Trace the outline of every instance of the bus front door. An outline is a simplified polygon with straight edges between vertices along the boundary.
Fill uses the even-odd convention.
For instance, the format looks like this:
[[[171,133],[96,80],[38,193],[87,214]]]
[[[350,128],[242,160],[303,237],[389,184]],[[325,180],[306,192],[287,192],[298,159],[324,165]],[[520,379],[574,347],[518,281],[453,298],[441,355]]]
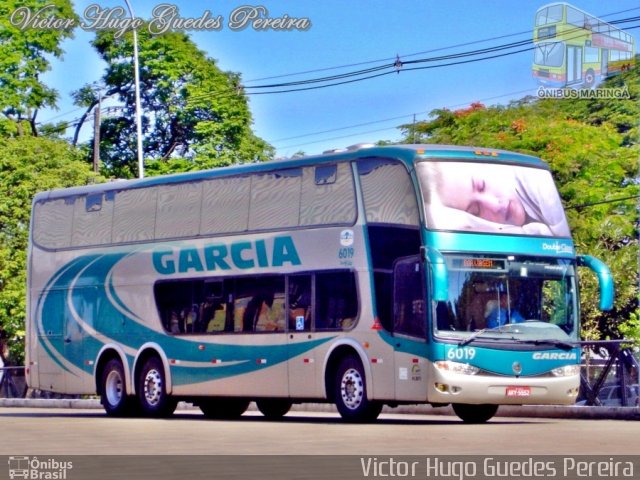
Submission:
[[[570,84],[578,82],[582,80],[582,71],[583,65],[582,48],[574,46],[567,46],[567,57],[566,61],[567,79],[567,84]]]

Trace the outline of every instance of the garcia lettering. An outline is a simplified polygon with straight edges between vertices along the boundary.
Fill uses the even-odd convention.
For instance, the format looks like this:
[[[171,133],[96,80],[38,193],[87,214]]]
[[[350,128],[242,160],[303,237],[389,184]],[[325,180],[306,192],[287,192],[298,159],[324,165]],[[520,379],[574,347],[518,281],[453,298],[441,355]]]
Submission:
[[[186,247],[179,249],[168,248],[154,251],[152,255],[153,266],[157,272],[163,275],[169,275],[177,273],[198,272],[221,270],[261,268],[270,267],[280,267],[286,264],[293,265],[300,265],[301,261],[292,238],[288,236],[274,237],[270,249],[266,240],[236,242],[229,244],[216,244],[206,245],[201,249],[193,247]]]

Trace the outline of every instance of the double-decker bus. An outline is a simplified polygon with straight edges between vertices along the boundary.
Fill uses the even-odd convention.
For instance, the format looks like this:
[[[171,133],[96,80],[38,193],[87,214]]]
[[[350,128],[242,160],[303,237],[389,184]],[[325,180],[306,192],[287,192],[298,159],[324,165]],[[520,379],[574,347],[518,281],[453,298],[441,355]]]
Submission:
[[[554,3],[542,7],[536,12],[534,34],[534,52],[533,75],[541,85],[552,87],[577,86],[592,87],[609,76],[631,68],[635,53],[635,42],[633,36],[613,25],[580,10],[566,3]]]
[[[485,422],[504,404],[572,404],[580,387],[579,317],[577,267],[584,264],[595,270],[600,282],[602,309],[611,308],[614,287],[607,267],[593,257],[576,255],[562,206],[547,165],[538,158],[504,151],[429,145],[357,148],[316,156],[38,193],[33,202],[28,261],[27,376],[31,388],[73,394],[98,394],[108,415],[140,413],[150,416],[170,416],[179,400],[193,402],[209,417],[238,417],[253,400],[264,415],[277,419],[298,402],[332,402],[347,421],[372,421],[385,405],[417,404],[450,405],[465,422]]]

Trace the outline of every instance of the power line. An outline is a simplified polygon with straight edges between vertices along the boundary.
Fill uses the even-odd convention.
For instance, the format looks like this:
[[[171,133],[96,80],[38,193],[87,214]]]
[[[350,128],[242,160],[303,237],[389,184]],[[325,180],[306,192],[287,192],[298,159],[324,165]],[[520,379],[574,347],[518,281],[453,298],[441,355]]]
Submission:
[[[397,57],[396,62],[357,71],[336,75],[285,83],[253,86],[243,88],[258,89],[281,88],[287,86],[301,87],[295,88],[258,92],[245,92],[245,95],[259,95],[294,92],[324,88],[358,82],[384,76],[401,71],[413,71],[451,66],[488,60],[516,54],[531,50],[536,46],[498,54],[440,64],[406,68],[406,65],[435,62],[477,56],[532,44],[534,39],[529,39],[470,51],[436,57],[417,59],[398,64],[399,57]],[[408,55],[413,57],[417,54],[449,49],[522,34],[527,32],[512,33],[484,40],[476,41]],[[202,94],[187,98],[187,101],[194,101],[204,98],[209,98],[212,94]],[[639,20],[640,17],[632,17],[624,19],[616,20],[609,23],[624,23]],[[240,95],[241,89],[234,92],[230,92],[223,94],[215,94],[216,98]],[[68,122],[67,128],[77,125],[78,118]],[[605,15],[602,17],[639,9],[639,7]],[[316,83],[332,82],[325,85],[315,85],[307,87],[302,86]],[[627,29],[634,29],[640,26],[634,26]],[[368,62],[361,62],[357,64],[370,63]],[[575,31],[582,30],[576,27]],[[368,73],[372,75],[361,76]]]
[[[276,143],[280,141],[289,140],[326,133],[347,130],[351,128],[390,121],[397,119],[411,117],[415,115],[423,115],[431,112],[425,111],[423,112],[417,112],[387,119],[385,119],[348,126],[341,127],[313,133],[309,133],[269,142],[271,144]],[[292,148],[346,138],[389,130],[398,128],[398,126],[393,126],[382,129],[378,129],[365,131],[342,136],[326,138],[319,140],[280,147],[280,151]],[[475,100],[473,101],[483,102],[509,96],[537,91],[537,89],[527,89]],[[472,102],[465,102],[447,106],[441,108],[448,109],[469,105]]]
[[[580,209],[593,206],[605,204],[616,203],[623,202],[628,200],[639,199],[640,195],[633,195],[630,196],[613,199],[601,201],[593,202],[582,204],[569,206],[565,208],[565,210],[572,209]]]
[[[395,57],[390,57],[379,59],[352,63],[338,66],[328,67],[298,72],[281,74],[272,76],[259,78],[245,81],[244,83],[249,83],[280,78],[284,78],[293,76],[334,70],[376,63],[395,61]],[[477,44],[484,43],[491,41],[527,34],[532,34],[535,30],[528,30],[509,34],[452,45],[404,55],[399,55],[399,59],[420,55],[432,53]],[[637,10],[640,10],[640,6],[628,9],[596,16],[598,18],[604,18]],[[607,23],[614,23],[615,21]]]
[[[441,64],[422,67],[404,68],[404,65],[439,61],[466,57],[499,51],[526,45],[532,45],[534,40],[514,42],[489,48],[438,57],[426,58],[404,62],[403,67],[398,71],[395,64],[380,66],[377,70],[395,68],[388,71],[365,76],[359,76],[374,69],[369,69],[355,72],[351,72],[338,76],[318,78],[278,84],[260,85],[246,88],[256,89],[279,88],[290,86],[297,86],[316,83],[329,82],[335,79],[358,76],[358,78],[309,87],[292,88],[281,90],[275,90],[264,92],[247,92],[246,95],[258,95],[295,92],[312,90],[347,84],[376,78],[402,71],[411,71],[450,66],[483,61],[517,54],[535,49],[535,45],[522,49],[499,54]],[[640,20],[640,16],[635,18],[619,20],[620,23]],[[629,27],[624,30],[639,29],[639,25]]]
[[[377,78],[401,71],[410,71],[450,66],[487,60],[534,50],[535,46],[498,55],[490,55],[465,61],[453,62],[421,68],[404,68],[404,65],[419,63],[434,62],[479,55],[534,44],[533,38],[495,46],[448,55],[407,61],[398,68],[399,56],[394,62],[365,69],[335,75],[282,83],[251,86],[242,86],[241,89],[267,89],[280,88],[280,90],[273,90],[262,92],[253,91],[245,92],[245,95],[260,95],[306,91],[353,83]],[[609,23],[625,23],[640,20],[640,16],[615,20]],[[200,94],[188,99],[194,101],[211,96],[211,94]],[[577,27],[572,30],[578,33],[575,38],[581,37],[583,29]],[[303,85],[324,83],[331,82],[324,85],[316,85],[312,87],[304,87]],[[517,34],[508,34],[497,38],[503,38]],[[638,28],[639,26],[628,27],[627,30]],[[628,11],[640,9],[640,8],[625,10]],[[299,88],[284,88],[285,87],[301,87]],[[466,42],[472,44],[477,42]],[[614,14],[607,14],[608,17]],[[444,49],[453,47],[444,47]]]

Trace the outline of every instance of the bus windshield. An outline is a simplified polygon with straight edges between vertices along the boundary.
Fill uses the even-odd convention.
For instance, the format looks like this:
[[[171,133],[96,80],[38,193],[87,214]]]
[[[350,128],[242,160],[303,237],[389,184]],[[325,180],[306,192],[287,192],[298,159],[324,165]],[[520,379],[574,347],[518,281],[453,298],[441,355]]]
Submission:
[[[502,339],[565,341],[577,340],[578,327],[576,319],[574,267],[566,260],[534,259],[517,260],[509,258],[490,258],[475,256],[452,256],[447,257],[449,280],[449,297],[447,302],[438,302],[436,308],[435,334],[439,336],[459,338],[463,340],[474,334],[483,339]]]
[[[553,67],[559,67],[563,65],[564,61],[564,42],[546,42],[544,43],[539,43],[535,46],[534,55],[534,63],[538,65]]]

